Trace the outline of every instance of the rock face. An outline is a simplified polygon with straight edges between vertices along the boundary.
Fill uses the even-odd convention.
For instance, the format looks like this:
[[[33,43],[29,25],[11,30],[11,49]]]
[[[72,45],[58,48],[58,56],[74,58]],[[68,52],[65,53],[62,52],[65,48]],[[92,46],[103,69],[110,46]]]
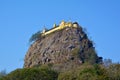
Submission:
[[[35,41],[30,47],[25,57],[24,64],[24,68],[34,67],[35,66],[45,64],[50,64],[48,63],[55,64],[63,64],[67,62],[68,63],[69,61],[69,63],[73,62],[77,64],[81,64],[85,62],[89,62],[93,64],[94,63],[98,63],[100,62],[99,58],[96,53],[92,43],[93,42],[89,40],[86,34],[82,29],[83,28],[79,26],[78,28],[66,27],[65,29],[58,31],[55,32],[45,36],[44,37],[40,39]]]

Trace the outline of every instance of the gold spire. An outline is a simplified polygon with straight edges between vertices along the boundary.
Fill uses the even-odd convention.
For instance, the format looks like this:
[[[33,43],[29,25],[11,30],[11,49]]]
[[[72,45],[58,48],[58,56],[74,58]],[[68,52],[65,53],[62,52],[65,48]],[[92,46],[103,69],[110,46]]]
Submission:
[[[53,28],[56,28],[56,24],[55,25],[54,23]]]

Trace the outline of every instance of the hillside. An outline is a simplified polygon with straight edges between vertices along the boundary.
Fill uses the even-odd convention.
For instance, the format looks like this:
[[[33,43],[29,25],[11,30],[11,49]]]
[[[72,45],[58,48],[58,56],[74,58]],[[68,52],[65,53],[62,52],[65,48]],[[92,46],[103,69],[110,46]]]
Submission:
[[[24,69],[25,68],[27,68],[37,66],[44,64],[61,65],[69,65],[69,68],[71,64],[80,65],[85,62],[93,64],[98,63],[102,62],[101,61],[100,57],[98,57],[98,56],[93,45],[92,41],[88,39],[87,35],[83,30],[81,26],[76,22],[74,23],[68,22],[61,22],[60,27],[62,24],[62,28],[61,30],[57,30],[49,34],[37,39],[30,47],[25,57]],[[76,26],[78,27],[73,27],[74,24],[78,25]],[[70,25],[70,27],[68,23],[72,24]],[[64,23],[65,25],[65,26],[63,25]]]

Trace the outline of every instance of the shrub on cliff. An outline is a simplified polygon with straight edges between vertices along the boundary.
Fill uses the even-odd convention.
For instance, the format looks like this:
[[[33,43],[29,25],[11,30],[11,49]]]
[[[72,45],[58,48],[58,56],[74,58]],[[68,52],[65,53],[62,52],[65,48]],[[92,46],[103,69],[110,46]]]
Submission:
[[[39,32],[34,33],[29,40],[29,42],[32,42],[37,40],[41,38],[41,33],[42,35],[41,31],[37,31]]]

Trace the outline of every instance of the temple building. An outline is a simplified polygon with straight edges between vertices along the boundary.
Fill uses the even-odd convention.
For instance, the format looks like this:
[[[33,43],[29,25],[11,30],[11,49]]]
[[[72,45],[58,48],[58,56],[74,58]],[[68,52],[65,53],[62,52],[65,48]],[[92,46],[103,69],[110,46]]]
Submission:
[[[53,29],[46,31],[45,28],[42,32],[43,34],[42,35],[44,36],[49,34],[58,30],[61,30],[67,27],[71,27],[78,28],[79,26],[77,22],[71,23],[73,22],[69,22],[61,21],[60,25],[58,26],[56,26],[56,24],[53,25]]]

